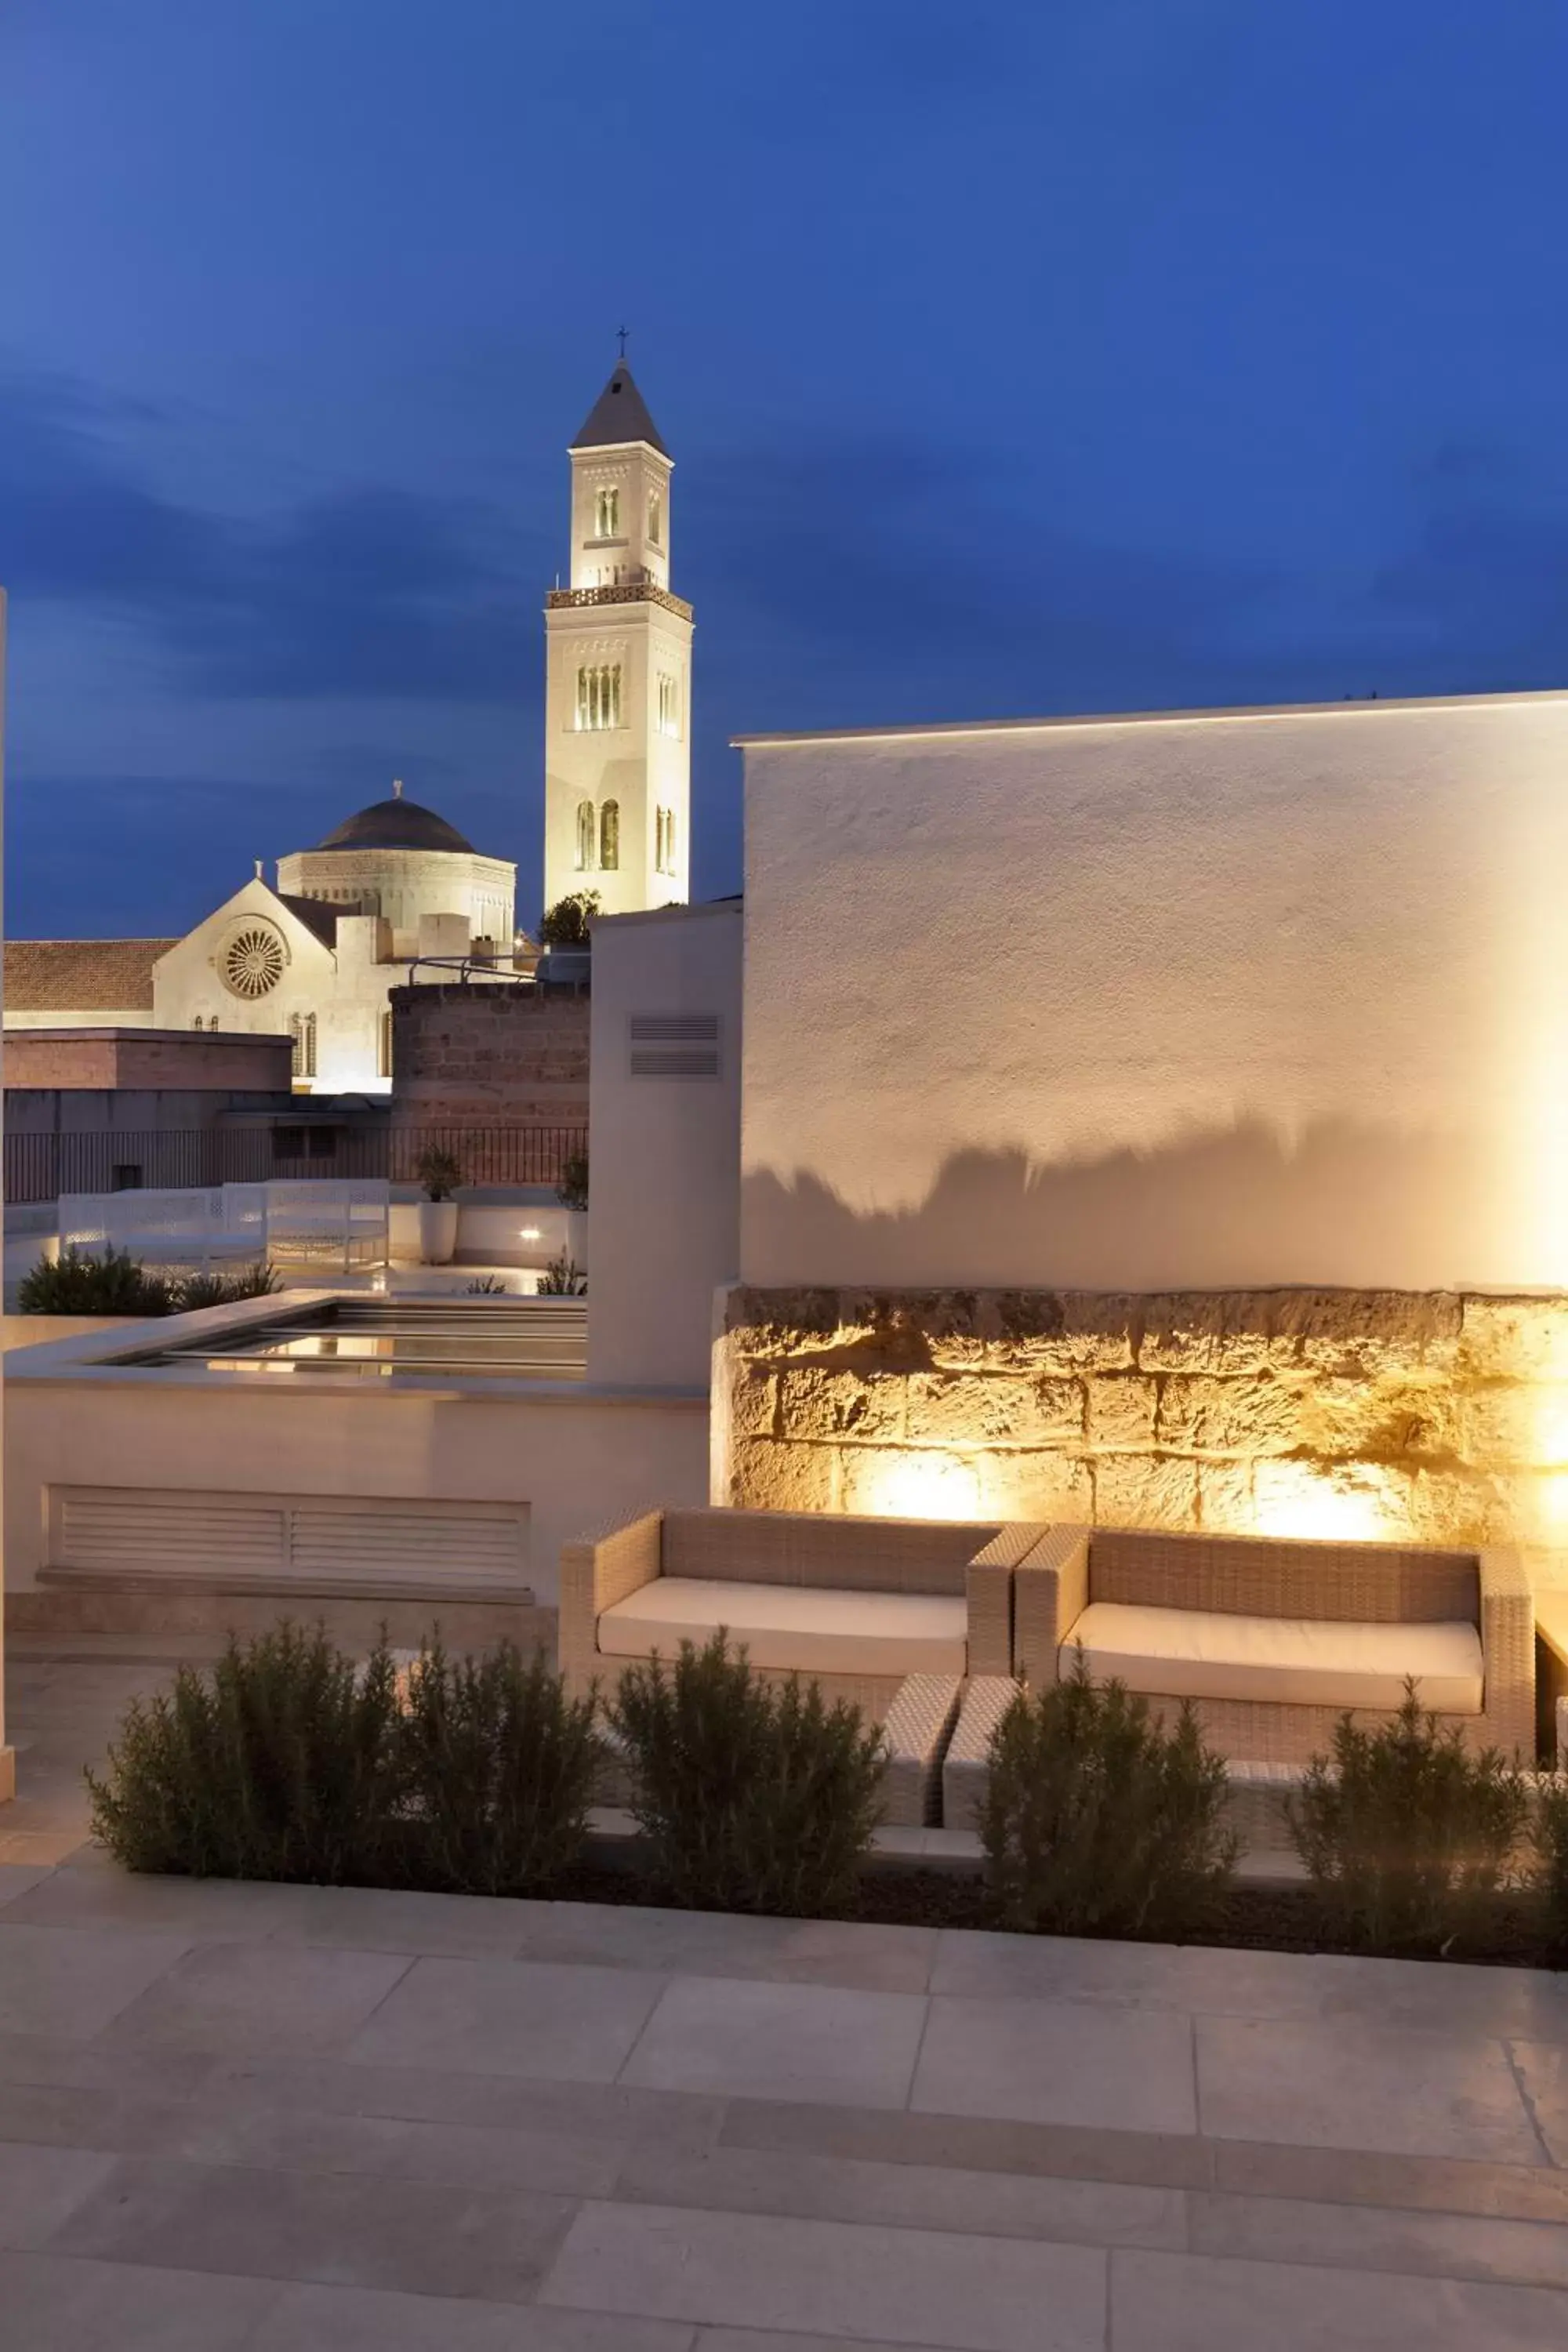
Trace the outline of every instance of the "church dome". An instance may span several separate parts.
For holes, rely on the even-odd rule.
[[[350,816],[317,845],[317,852],[360,850],[405,850],[474,854],[472,845],[455,827],[431,811],[399,795],[371,805]]]

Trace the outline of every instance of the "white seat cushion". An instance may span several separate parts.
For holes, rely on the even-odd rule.
[[[1465,1622],[1369,1623],[1279,1618],[1094,1601],[1079,1617],[1058,1654],[1058,1675],[1071,1675],[1076,1645],[1081,1643],[1089,1676],[1098,1683],[1118,1678],[1131,1691],[1202,1698],[1255,1700],[1356,1708],[1395,1709],[1404,1702],[1405,1676],[1415,1675],[1422,1706],[1441,1713],[1479,1715],[1483,1701],[1483,1654],[1477,1628]]]
[[[599,1615],[598,1647],[605,1655],[622,1657],[675,1656],[683,1639],[701,1646],[721,1625],[727,1628],[734,1645],[746,1647],[755,1666],[808,1673],[902,1676],[914,1674],[965,1674],[967,1662],[967,1605],[964,1597],[826,1589],[781,1584],[658,1577]]]

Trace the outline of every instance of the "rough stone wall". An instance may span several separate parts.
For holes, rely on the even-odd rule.
[[[1099,1523],[1285,1535],[1550,1545],[1568,1540],[1568,1297],[1292,1290],[1142,1296],[1079,1293],[790,1291],[738,1287],[728,1295],[715,1396],[717,1496],[732,1504],[831,1511],[1079,1518]]]
[[[425,1125],[524,1126],[587,1126],[590,1003],[586,996],[545,996],[512,986],[477,984],[400,987],[390,993],[393,1014],[393,1117],[395,1123]]]

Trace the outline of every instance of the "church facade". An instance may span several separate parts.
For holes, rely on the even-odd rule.
[[[517,929],[515,864],[480,851],[437,813],[405,798],[398,782],[391,796],[354,814],[313,846],[280,857],[274,887],[262,868],[180,940],[14,941],[5,950],[6,1027],[128,1027],[289,1036],[297,1091],[387,1095],[392,1082],[391,991],[413,982],[491,985],[531,977],[534,951]],[[669,592],[670,457],[622,358],[571,446],[571,584],[547,595],[544,904],[586,890],[608,914],[685,901],[689,891],[690,608]]]

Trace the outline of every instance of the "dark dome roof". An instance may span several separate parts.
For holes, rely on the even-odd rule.
[[[395,849],[473,853],[472,845],[458,830],[430,810],[400,796],[387,799],[354,814],[317,844],[318,850]]]

